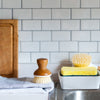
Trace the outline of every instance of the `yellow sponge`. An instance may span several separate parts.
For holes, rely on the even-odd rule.
[[[91,56],[87,54],[75,54],[72,59],[72,62],[75,67],[88,67],[90,65],[91,61]]]
[[[96,67],[62,67],[61,70],[61,75],[97,75],[97,71]]]

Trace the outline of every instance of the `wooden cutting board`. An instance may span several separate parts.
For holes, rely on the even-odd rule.
[[[17,58],[18,56],[18,36],[17,31],[18,33],[17,28],[17,19],[16,21],[12,20],[0,20],[0,75],[8,77],[17,77],[18,75],[18,68],[17,70],[18,66]]]

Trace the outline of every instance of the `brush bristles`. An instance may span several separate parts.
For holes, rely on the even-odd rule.
[[[91,56],[87,54],[77,54],[73,56],[72,61],[74,66],[77,67],[88,67],[90,65],[91,61]]]
[[[49,83],[52,81],[51,78],[52,77],[34,77],[33,82],[36,83],[40,83],[44,84]]]

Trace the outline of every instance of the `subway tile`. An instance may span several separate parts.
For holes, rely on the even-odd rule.
[[[67,51],[73,52],[77,52],[78,50],[78,43],[76,42],[60,42],[60,51],[64,51],[69,52]]]
[[[32,56],[32,61],[33,63],[37,63],[37,59],[42,58],[47,58],[49,63],[49,53],[33,53],[31,54]]]
[[[39,20],[24,20],[23,23],[23,30],[41,30],[41,21]]]
[[[68,53],[51,53],[51,63],[60,63],[64,61],[67,61],[69,58]]]
[[[92,58],[92,63],[95,64],[100,64],[100,53],[90,53],[90,54]]]
[[[97,43],[95,42],[80,42],[79,45],[79,52],[97,52]]]
[[[3,0],[3,8],[21,8],[21,0]]]
[[[80,8],[80,0],[61,0],[62,4],[62,6],[61,4],[62,8]]]
[[[60,8],[60,0],[42,0],[42,8]]]
[[[25,63],[23,64],[19,64],[18,72],[18,76],[19,78],[28,77],[33,78],[34,76],[33,75],[34,71],[38,68],[37,65],[32,64],[28,63],[30,64]]]
[[[90,41],[90,32],[88,31],[72,31],[72,40],[75,41]]]
[[[1,0],[0,1],[0,9],[1,7]]]
[[[33,9],[33,19],[51,19],[51,10],[49,9]]]
[[[81,29],[84,30],[99,30],[99,20],[82,20],[81,23]]]
[[[17,62],[22,63],[30,63],[30,53],[19,53],[19,61]]]
[[[81,7],[84,8],[98,8],[99,6],[99,0],[81,0]]]
[[[52,9],[52,19],[70,19],[70,9]]]
[[[72,19],[90,19],[90,9],[72,9]]]
[[[66,41],[70,40],[70,32],[68,31],[52,31],[52,40],[57,41],[61,41],[59,40],[63,41],[65,41],[68,40]]]
[[[60,21],[58,20],[43,20],[42,23],[42,30],[60,30]]]
[[[49,52],[58,51],[58,42],[41,42],[41,51]]]
[[[11,9],[0,9],[0,19],[12,19],[12,13]]]
[[[23,4],[22,5],[23,8],[41,8],[41,0],[22,0]]]
[[[100,41],[100,31],[91,31],[91,40],[94,41]]]
[[[32,41],[32,32],[28,31],[19,31],[19,41]]]
[[[21,45],[21,51],[24,52],[30,52],[39,51],[39,43],[37,42],[22,42]]]
[[[91,15],[92,19],[100,19],[100,9],[91,9]]]
[[[62,20],[61,23],[61,30],[79,30],[80,28],[80,21],[78,20]]]
[[[31,13],[31,9],[14,9],[13,12],[13,18],[16,19],[31,19],[31,15],[32,17]]]
[[[33,41],[50,41],[51,39],[51,32],[49,31],[34,31],[33,34]]]

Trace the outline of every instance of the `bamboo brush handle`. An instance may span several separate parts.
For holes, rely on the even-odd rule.
[[[37,63],[39,68],[34,72],[34,75],[45,76],[47,76],[51,74],[51,72],[47,69],[48,59],[44,58],[39,58],[41,59],[37,59]]]
[[[39,69],[44,70],[46,69],[48,63],[48,59],[44,58],[39,58],[41,59],[37,59],[37,63],[39,67]]]

